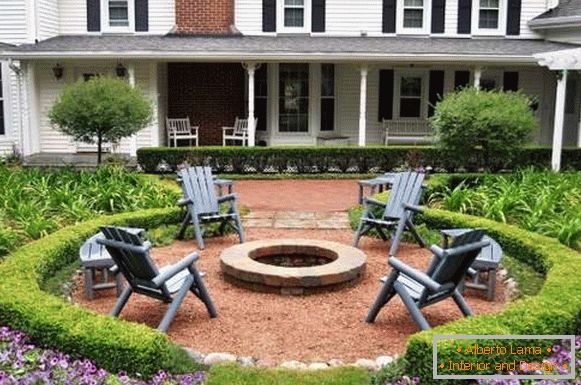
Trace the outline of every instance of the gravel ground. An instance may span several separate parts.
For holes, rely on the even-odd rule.
[[[291,359],[310,361],[337,359],[352,362],[360,358],[374,358],[380,355],[403,353],[408,335],[419,331],[401,302],[397,297],[385,307],[374,324],[366,324],[363,320],[379,289],[379,278],[387,272],[386,257],[389,244],[370,238],[363,239],[360,245],[369,258],[364,279],[355,286],[337,291],[300,297],[252,292],[226,282],[221,275],[219,265],[219,253],[237,240],[232,236],[208,240],[199,262],[199,268],[206,273],[206,284],[217,306],[219,318],[209,319],[204,306],[191,294],[182,305],[169,331],[169,337],[176,342],[202,352],[226,352],[280,362]],[[351,244],[352,232],[347,230],[286,230],[285,229],[247,229],[248,240],[287,238],[291,237],[321,239]],[[122,314],[122,318],[156,327],[168,305],[134,294]],[[73,297],[75,302],[104,314],[109,312],[115,301],[115,290],[97,291],[95,300],[89,301],[84,298],[82,280],[80,276]],[[468,290],[466,294],[467,301],[476,314],[496,312],[504,306],[504,286],[498,284],[496,302],[487,302],[481,293]],[[176,261],[196,249],[195,243],[179,241],[170,246],[156,249],[153,253],[154,259],[161,265]],[[450,299],[423,310],[429,322],[436,325],[459,318],[462,314]],[[413,245],[403,244],[397,257],[423,270],[429,262],[430,252]],[[243,188],[240,182],[240,195],[244,196]],[[350,205],[356,199],[349,196]]]

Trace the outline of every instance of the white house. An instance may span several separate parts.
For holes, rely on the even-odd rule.
[[[159,0],[6,0],[0,3],[0,41],[11,46],[1,46],[3,92],[0,101],[4,113],[0,132],[0,150],[8,150],[15,144],[26,155],[39,153],[66,154],[94,150],[70,140],[50,126],[46,114],[65,84],[99,74],[124,75],[150,97],[156,107],[153,123],[134,137],[123,141],[118,151],[134,154],[137,148],[165,144],[165,117],[189,117],[200,129],[200,144],[222,144],[222,126],[232,125],[236,116],[258,117],[257,127],[248,127],[255,143],[268,145],[346,143],[363,145],[384,142],[385,129],[426,133],[427,120],[440,96],[462,85],[519,90],[538,98],[536,112],[541,128],[534,139],[540,144],[552,144],[560,131],[562,146],[580,146],[581,80],[577,72],[569,72],[562,102],[563,116],[555,113],[557,85],[564,83],[562,73],[539,63],[539,54],[574,48],[581,43],[580,0],[568,0],[559,5],[540,0]]]

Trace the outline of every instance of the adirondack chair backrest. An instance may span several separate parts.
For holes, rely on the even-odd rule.
[[[194,211],[197,214],[210,214],[219,212],[219,206],[211,168],[197,166],[184,169],[179,173],[182,180],[182,188],[185,197],[191,200]]]
[[[159,297],[167,298],[171,297],[165,284],[160,288],[156,288],[152,281],[159,273],[158,269],[150,258],[148,245],[138,236],[118,227],[105,226],[100,228],[106,239],[98,239],[97,242],[104,245],[122,274],[133,289],[137,292],[146,292]]]
[[[468,269],[482,250],[478,248],[461,254],[446,256],[442,258],[434,256],[427,273],[433,280],[443,285],[449,284],[452,289],[457,287],[464,278]],[[475,229],[459,236],[455,238],[451,246],[447,251],[452,251],[457,248],[463,246],[467,246],[482,241],[484,236],[484,231],[480,229]],[[425,300],[430,293],[425,290],[421,300]]]
[[[189,117],[184,118],[166,118],[166,125],[168,133],[173,134],[182,135],[191,134],[191,127]]]
[[[417,205],[421,197],[422,186],[425,176],[423,173],[411,172],[396,173],[392,186],[387,204],[382,218],[399,219],[406,213],[403,204]]]

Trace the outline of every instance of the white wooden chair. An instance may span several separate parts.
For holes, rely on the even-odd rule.
[[[174,147],[177,147],[178,140],[189,140],[189,145],[192,146],[192,140],[195,140],[195,147],[199,146],[198,133],[199,126],[191,126],[190,122],[189,117],[184,118],[166,118],[167,142],[169,148],[173,140]]]
[[[387,145],[391,143],[410,144],[431,144],[435,139],[433,130],[430,126],[429,121],[424,119],[413,119],[391,120],[383,119],[382,123],[384,144]]]
[[[241,119],[236,117],[233,127],[222,127],[223,133],[223,146],[226,146],[228,140],[235,142],[242,142],[243,147],[244,146],[248,145],[248,119]],[[258,120],[256,117],[254,126],[256,129]]]

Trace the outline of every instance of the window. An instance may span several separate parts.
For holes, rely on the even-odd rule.
[[[300,28],[304,27],[305,23],[305,7],[304,0],[284,0],[284,27],[293,27]]]
[[[309,104],[309,64],[281,64],[279,68],[279,132],[308,132]]]
[[[417,29],[421,29],[425,26],[423,25],[424,13],[424,0],[404,0],[403,21],[403,27],[406,28]]]
[[[264,63],[261,67],[256,70],[255,75],[255,116],[258,120],[256,131],[266,131],[267,123],[267,104],[268,90],[267,71],[267,67]]]
[[[2,72],[2,66],[0,62],[0,135],[5,135],[6,133],[5,119],[4,108],[5,103],[4,102],[4,98]]]
[[[321,114],[320,131],[333,131],[335,122],[335,68],[333,64],[321,64]]]
[[[131,0],[101,0],[102,19],[101,24],[101,30],[105,32],[133,32],[135,28],[135,1]]]
[[[495,30],[499,28],[500,2],[500,0],[479,0],[479,14],[478,23],[479,29],[491,29]]]
[[[482,78],[480,81],[480,88],[481,90],[490,91],[497,89],[498,85],[496,79],[492,78]]]
[[[109,23],[111,27],[129,27],[129,13],[128,0],[109,0]]]
[[[422,116],[423,86],[422,88],[423,78],[419,76],[402,76],[400,82],[400,97],[399,116],[402,118],[418,118]]]

